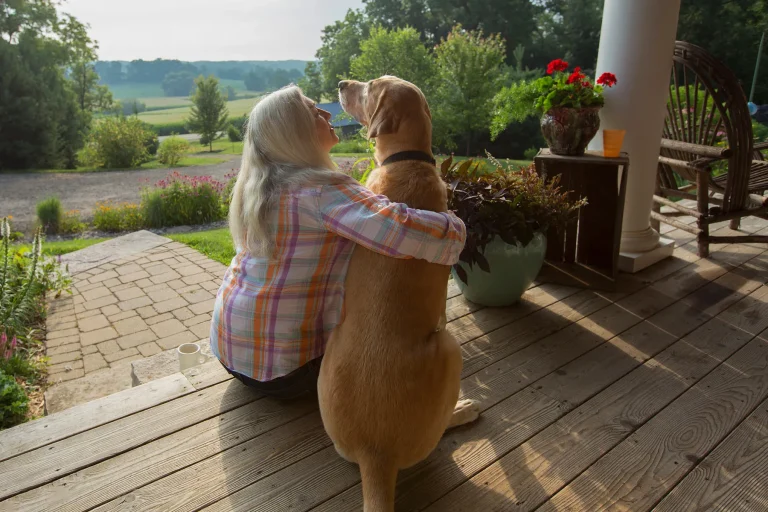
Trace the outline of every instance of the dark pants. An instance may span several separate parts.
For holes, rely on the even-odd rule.
[[[258,381],[254,379],[231,370],[221,363],[230,374],[244,384],[268,396],[281,400],[291,400],[316,394],[317,384],[322,358],[322,357],[310,361],[296,370],[284,376],[265,382]]]

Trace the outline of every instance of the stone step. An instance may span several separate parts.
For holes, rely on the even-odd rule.
[[[87,374],[83,377],[53,385],[44,394],[46,415],[53,414],[90,401],[98,399],[129,388],[133,386],[130,362],[121,363],[117,362],[111,367]]]
[[[147,358],[136,360],[131,362],[131,376],[133,386],[139,386],[164,377],[171,375],[180,371],[178,355],[176,349],[170,349]],[[211,352],[208,340],[203,340],[197,343],[201,346],[201,353],[203,358],[201,364],[216,360]]]

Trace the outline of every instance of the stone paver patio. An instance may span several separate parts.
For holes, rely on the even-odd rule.
[[[131,362],[171,350],[186,342],[200,342],[207,345],[213,301],[225,270],[225,266],[178,242],[144,231],[120,237],[66,256],[62,259],[69,264],[73,279],[72,294],[49,300],[46,341],[49,360],[49,382],[52,386],[45,395],[48,413],[121,390],[131,386]]]

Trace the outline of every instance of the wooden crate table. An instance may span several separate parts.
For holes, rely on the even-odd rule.
[[[615,289],[618,267],[619,252],[629,159],[626,153],[617,158],[606,158],[599,152],[589,151],[583,156],[563,156],[551,154],[550,149],[542,149],[534,159],[537,172],[548,180],[560,175],[561,190],[571,191],[571,199],[586,197],[588,203],[578,213],[578,222],[570,224],[565,230],[558,232],[553,229],[547,234],[547,251],[545,264],[541,274],[543,280],[590,288],[610,290]]]

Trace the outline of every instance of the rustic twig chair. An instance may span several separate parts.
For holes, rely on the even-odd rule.
[[[749,235],[729,236],[711,236],[708,229],[711,224],[728,220],[732,229],[738,229],[741,218],[747,216],[768,217],[768,197],[762,196],[768,188],[768,163],[760,152],[768,148],[768,143],[754,144],[752,128],[745,95],[734,74],[725,66],[700,47],[684,42],[677,42],[675,46],[669,97],[659,160],[656,192],[651,216],[655,229],[662,222],[695,234],[698,240],[698,252],[701,257],[709,256],[709,243],[727,243],[768,242],[768,236]],[[685,198],[697,200],[696,210],[676,203],[673,198]],[[676,220],[676,216],[693,216],[698,220],[695,226]],[[661,214],[661,206],[671,207],[672,212]]]

